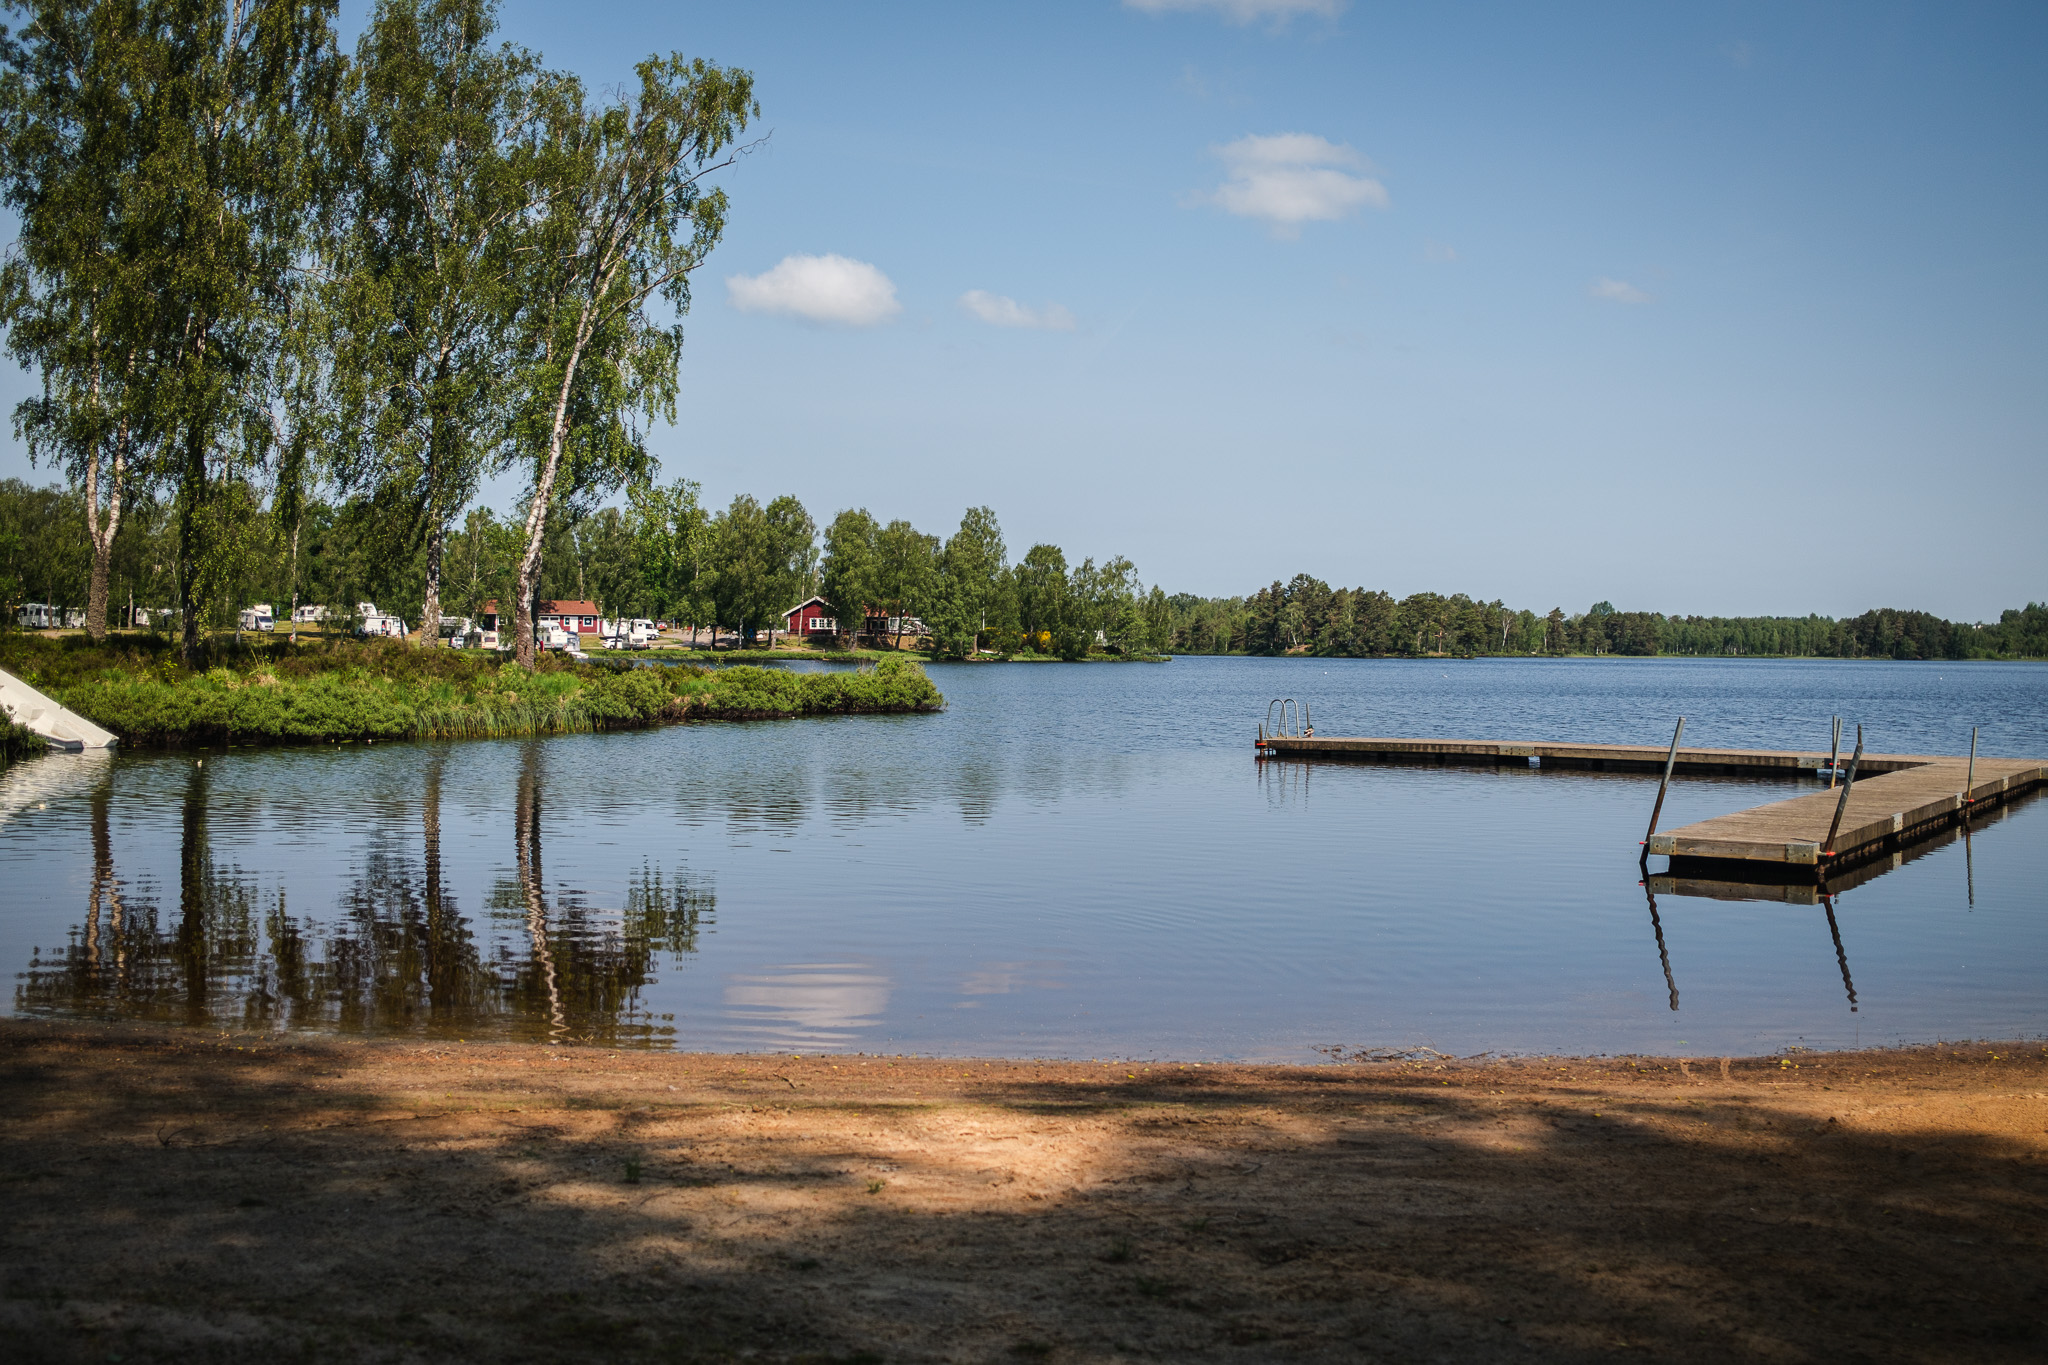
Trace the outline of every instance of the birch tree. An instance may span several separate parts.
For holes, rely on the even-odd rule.
[[[138,159],[148,120],[128,89],[140,54],[136,31],[140,6],[133,3],[45,3],[20,7],[28,20],[16,40],[0,47],[0,154],[5,158],[4,202],[20,216],[19,235],[0,277],[0,319],[5,321],[9,354],[41,377],[40,393],[17,406],[13,424],[35,460],[61,466],[82,491],[91,554],[85,625],[93,640],[106,638],[109,567],[127,496],[147,475],[146,458],[154,443],[146,400],[155,365],[147,334],[148,312],[134,266],[139,193]]]
[[[520,294],[524,405],[520,430],[530,474],[524,549],[518,568],[514,622],[516,657],[528,668],[534,662],[533,603],[549,519],[563,500],[644,479],[649,466],[641,420],[672,420],[691,277],[722,237],[728,204],[724,191],[706,186],[705,177],[730,163],[737,137],[759,113],[750,73],[676,55],[645,60],[637,67],[638,87],[592,105],[573,77],[548,81],[544,126],[533,144],[534,168],[549,192],[521,244]],[[657,297],[667,306],[664,320],[648,311]]]
[[[138,204],[131,249],[151,311],[148,328],[159,371],[150,393],[151,417],[166,444],[166,472],[177,488],[179,557],[186,575],[181,639],[187,664],[199,662],[202,615],[235,580],[250,547],[247,519],[237,514],[250,476],[268,462],[276,435],[271,404],[280,361],[305,288],[310,236],[326,185],[320,154],[342,65],[334,45],[334,0],[152,0],[131,6],[136,66],[122,93],[136,111]]]
[[[492,46],[496,13],[488,0],[382,0],[362,38],[345,90],[338,155],[348,201],[335,237],[328,286],[340,425],[351,437],[338,448],[343,484],[378,488],[381,504],[405,520],[395,538],[425,550],[421,642],[437,641],[447,529],[475,493],[482,470],[504,443],[517,390],[514,340],[516,235],[536,202],[528,151],[540,69],[533,55],[510,45]]]

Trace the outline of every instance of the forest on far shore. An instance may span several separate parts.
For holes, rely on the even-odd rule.
[[[849,509],[820,531],[795,499],[741,499],[715,514],[697,506],[692,485],[639,491],[626,509],[572,510],[547,530],[537,582],[543,598],[596,599],[608,614],[732,628],[766,623],[810,593],[859,598],[942,624],[960,611],[956,581],[975,568],[977,618],[960,623],[961,640],[1008,652],[1030,650],[1084,652],[1097,629],[1113,649],[1138,653],[1308,655],[1327,657],[1589,654],[1934,659],[2048,658],[2048,603],[2007,610],[1996,623],[1954,623],[1919,610],[1875,609],[1854,617],[1719,617],[1618,610],[1604,601],[1583,612],[1520,610],[1466,596],[1338,588],[1303,573],[1243,597],[1206,598],[1143,587],[1129,561],[1114,556],[1069,566],[1058,547],[1038,544],[1012,564],[992,513],[974,508],[950,541]],[[283,613],[293,599],[347,609],[367,598],[414,620],[424,588],[423,548],[394,535],[368,500],[308,504],[296,553],[253,491],[247,515],[253,552],[212,615],[230,622],[236,607],[268,599]],[[82,606],[92,556],[78,490],[0,479],[0,603],[39,600],[66,607]],[[448,610],[468,616],[513,592],[521,517],[478,508],[458,523],[447,544],[441,593]],[[145,500],[124,520],[109,563],[112,605],[160,609],[178,600],[185,583],[171,508]]]
[[[1326,657],[1530,654],[1756,656],[1922,659],[2007,659],[2048,657],[2048,603],[2005,610],[1997,623],[1955,623],[1922,611],[1878,608],[1846,620],[1818,615],[1798,617],[1721,617],[1618,610],[1605,600],[1582,612],[1516,610],[1498,599],[1483,602],[1462,594],[1417,593],[1401,599],[1364,587],[1336,589],[1304,573],[1242,598],[1171,597],[1173,652],[1278,655],[1297,652]]]

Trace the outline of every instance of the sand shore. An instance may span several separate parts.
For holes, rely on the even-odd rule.
[[[983,1361],[1254,1360],[2039,1360],[2048,1342],[2048,1048],[2036,1043],[1746,1059],[1403,1061],[1282,1067],[649,1054],[566,1047],[251,1037],[0,1020],[0,1337],[10,1361],[543,1360]]]

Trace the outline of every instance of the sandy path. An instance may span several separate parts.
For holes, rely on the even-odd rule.
[[[2038,1044],[1703,1062],[1384,1063],[1295,1068],[668,1055],[522,1046],[255,1039],[0,1021],[0,1337],[7,1360],[693,1360],[928,1361],[1665,1359],[2035,1361],[2048,1350],[2048,1050]]]

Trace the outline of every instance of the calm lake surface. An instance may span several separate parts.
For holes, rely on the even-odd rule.
[[[1163,665],[936,666],[949,706],[941,715],[717,725],[523,741],[47,757],[0,773],[0,943],[15,1015],[151,1019],[214,1028],[549,1039],[696,1049],[1301,1060],[1365,1051],[1719,1054],[2048,1034],[2048,800],[2029,798],[1840,897],[1825,907],[1659,896],[1653,915],[1635,865],[1655,776],[1254,761],[1251,740],[1272,696],[1308,698],[1319,733],[1666,743],[1680,713],[1689,744],[1825,748],[1832,713],[1863,724],[1874,751],[1965,752],[1973,723],[1989,755],[2048,755],[2048,665],[1648,660],[1348,661],[1182,659]],[[1666,828],[1810,789],[1790,782],[1680,777],[1665,806]]]

